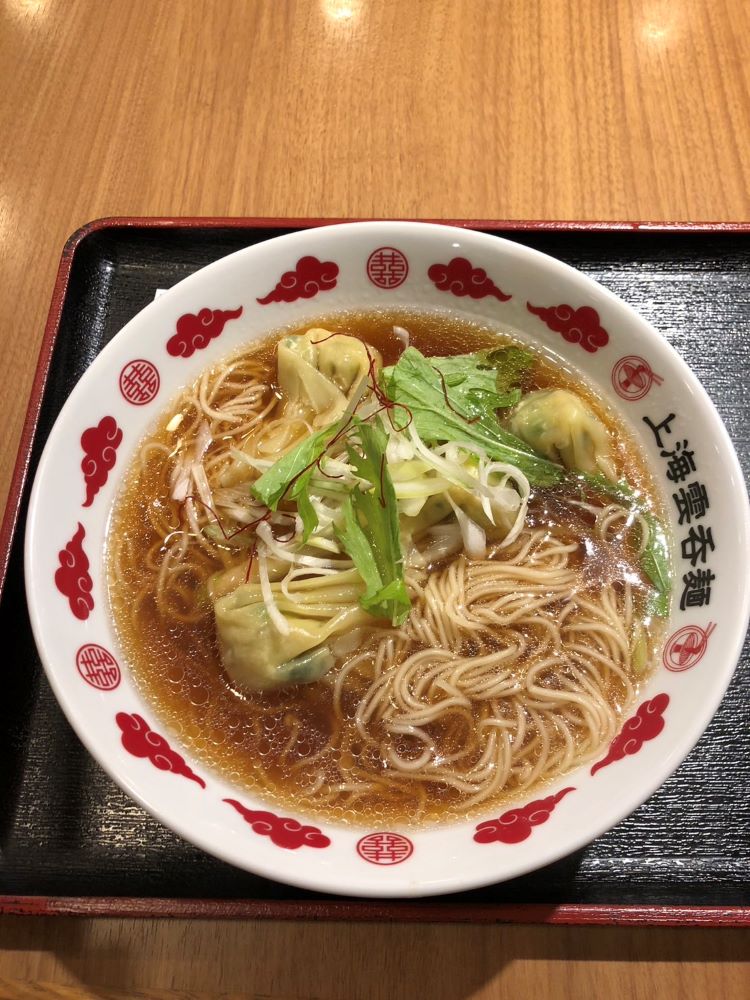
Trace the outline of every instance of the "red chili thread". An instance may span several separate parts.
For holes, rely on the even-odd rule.
[[[364,344],[369,362],[369,376],[371,389],[380,405],[380,409],[372,415],[374,417],[385,410],[392,429],[396,432],[403,432],[409,427],[413,420],[413,414],[409,407],[404,404],[395,402],[389,399],[379,384],[375,369],[376,359],[370,352],[368,345]],[[394,422],[393,411],[398,408],[405,410],[407,414],[407,422],[400,427]]]
[[[385,459],[385,454],[381,455],[380,470],[380,494],[379,501],[381,508],[385,509],[387,505],[384,492]]]
[[[368,383],[380,405],[378,409],[365,419],[369,421],[385,411],[393,430],[399,432],[406,430],[413,421],[413,414],[408,405],[391,401],[379,385],[376,372],[376,358],[370,351],[369,346],[363,342],[368,358]],[[190,494],[179,504],[179,529],[184,530],[185,503],[189,499],[199,503],[209,512],[218,526],[226,542],[265,521],[269,521],[272,512],[270,508],[259,518],[229,533],[225,529],[216,511],[197,496]],[[296,482],[301,477],[314,466],[326,477],[332,479],[341,479],[345,476],[326,473],[320,465],[326,451],[339,441],[350,429],[354,416],[362,401],[360,398],[344,425],[325,446],[324,452],[306,466],[289,481],[278,502],[282,501]],[[276,511],[281,516],[291,518],[292,524],[286,536],[273,536],[278,541],[290,541],[296,533],[296,521],[292,512]],[[382,455],[380,465],[380,504],[384,509],[386,505],[384,493],[385,455]],[[253,540],[245,581],[248,582],[257,552],[257,540]],[[392,412],[398,408],[403,409],[407,415],[407,422],[401,426],[395,425]],[[310,342],[317,345],[342,334],[335,332],[320,340]],[[438,372],[443,382],[443,388],[449,408],[453,409],[447,397],[447,390],[442,374]],[[275,526],[271,525],[272,534]]]
[[[265,514],[255,520],[248,523],[229,533],[225,529],[217,513],[210,505],[205,503],[201,498],[192,494],[188,494],[180,504],[180,524],[182,528],[182,518],[187,500],[200,503],[210,514],[218,526],[225,541],[229,541],[238,535],[268,519],[272,513],[270,509],[267,509]]]
[[[249,558],[248,565],[245,577],[245,583],[249,582],[255,557],[257,553],[257,539],[255,539],[252,545]]]
[[[354,414],[352,413],[349,417],[346,423],[326,445],[323,452],[309,463],[294,476],[289,481],[279,499],[279,503],[284,499],[297,481],[311,469],[318,464],[328,449],[334,445],[349,428],[352,422]]]
[[[343,474],[328,474],[322,467],[321,462],[324,457],[326,457],[324,452],[318,458],[315,464],[316,464],[318,470],[321,474],[327,478],[335,480],[344,478]]]
[[[286,529],[284,533],[275,534],[274,529],[279,526],[269,522],[270,529],[273,537],[277,541],[284,543],[292,540],[296,533],[296,518],[293,513],[286,511],[276,511],[279,516],[291,519],[291,525]]]
[[[451,411],[469,424],[475,424],[480,418],[480,414],[473,418],[468,418],[457,409],[454,407],[449,398],[446,382],[443,374],[437,367],[432,366],[434,371],[437,373],[441,381],[443,393],[445,398],[446,404]]]
[[[368,384],[380,405],[378,409],[368,416],[366,420],[371,421],[382,412],[386,412],[392,429],[397,432],[401,432],[407,429],[413,421],[413,413],[407,405],[390,400],[379,385],[376,372],[376,358],[371,352],[368,345],[363,342],[368,358]],[[325,472],[321,465],[322,459],[331,448],[348,433],[354,418],[362,402],[360,398],[345,423],[325,446],[323,452],[304,467],[294,476],[290,479],[279,499],[279,503],[283,501],[293,489],[297,481],[315,466],[326,477],[332,479],[342,479],[344,475],[333,475]],[[406,411],[407,419],[403,425],[398,426],[394,420],[393,413],[397,408]],[[312,343],[320,343],[334,336],[343,335],[335,333],[323,339]]]
[[[315,341],[310,341],[311,344],[315,345],[323,343],[337,336],[348,336],[339,332],[334,332],[325,337]]]
[[[209,511],[217,524],[225,540],[230,540],[250,528],[256,528],[260,523],[269,522],[272,512],[270,508],[260,517],[229,533],[225,529],[218,515],[213,508],[198,497],[191,494],[180,504],[180,520],[184,511],[184,505],[188,499],[196,501]],[[296,532],[296,520],[294,514],[284,511],[278,511],[278,516],[290,519],[291,523],[284,536],[274,534],[274,538],[278,541],[284,542],[291,541]],[[245,584],[249,581],[254,560],[257,553],[257,537],[252,543],[247,571],[245,577]],[[272,535],[277,526],[270,524]]]

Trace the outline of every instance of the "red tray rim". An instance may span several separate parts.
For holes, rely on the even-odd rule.
[[[745,927],[750,925],[750,907],[595,904],[522,904],[454,903],[341,900],[251,900],[107,897],[0,896],[0,914],[31,916],[66,916],[87,917],[249,920],[269,919],[280,920],[381,922],[385,921],[492,924],[496,923],[606,926]]]
[[[710,906],[594,904],[498,904],[455,902],[375,902],[350,900],[238,900],[0,895],[0,915],[162,918],[392,921],[543,924],[563,925],[750,927],[750,906]],[[166,229],[191,228],[301,229],[365,220],[348,218],[218,217],[172,216],[160,217],[112,216],[89,221],[73,233],[63,246],[0,531],[0,597],[4,584],[43,397],[75,255],[82,242],[92,234],[108,229],[129,228]],[[553,221],[531,220],[421,219],[471,229],[528,232],[622,232],[720,234],[750,233],[750,222]]]

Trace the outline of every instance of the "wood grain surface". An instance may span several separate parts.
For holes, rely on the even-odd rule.
[[[743,0],[232,0],[4,0],[0,8],[0,337],[3,433],[0,437],[0,496],[7,489],[59,253],[66,236],[91,218],[113,215],[372,216],[569,219],[748,220],[750,213],[750,6]],[[750,994],[750,934],[734,931],[291,924],[286,923],[0,918],[0,998],[173,998],[242,997],[374,1000],[381,998],[619,997],[743,997]]]

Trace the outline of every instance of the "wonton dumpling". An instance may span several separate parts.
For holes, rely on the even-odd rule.
[[[336,384],[338,388],[348,396],[351,392],[369,372],[370,362],[366,348],[363,342],[353,337],[340,335],[326,340],[318,346],[317,365],[319,371]],[[380,355],[371,347],[371,353],[379,363]],[[314,333],[326,334],[326,331],[319,330]]]
[[[489,540],[496,542],[504,540],[511,530],[516,520],[517,512],[521,502],[520,495],[516,508],[510,509],[490,501],[493,519],[489,519],[483,507],[479,496],[459,487],[453,487],[450,491],[451,497],[457,505],[475,522],[484,530]]]
[[[294,683],[307,683],[320,679],[335,662],[324,644],[332,636],[372,621],[372,617],[358,605],[364,587],[356,570],[347,570],[328,576],[292,582],[288,589],[295,601],[289,601],[282,595],[279,582],[271,584],[277,606],[290,630],[285,636],[280,633],[269,616],[258,584],[245,584],[214,602],[214,609],[222,663],[229,677],[240,686],[256,690],[266,690]],[[304,656],[311,651],[319,651],[319,655]]]
[[[510,418],[509,429],[541,455],[570,469],[591,474],[600,473],[613,482],[617,479],[609,433],[604,425],[583,400],[563,388],[536,391],[524,396]]]
[[[313,410],[312,426],[325,427],[334,422],[345,410],[351,394],[369,370],[369,361],[364,344],[355,338],[342,335],[332,336],[330,331],[315,327],[301,336],[289,336],[280,341],[277,350],[278,381],[289,405]]]
[[[249,582],[258,583],[258,565],[256,560],[252,565],[249,579],[248,581],[247,564],[243,561],[213,574],[208,580],[207,591],[210,600],[214,601],[235,591],[241,586]],[[271,556],[266,559],[269,579],[274,582],[282,580],[289,570],[289,563]]]
[[[344,335],[332,335],[330,331],[320,328],[313,328],[303,335],[285,337],[277,346],[277,379],[285,401],[284,411],[286,417],[300,417],[317,429],[329,426],[343,414],[354,392],[369,371],[370,356],[374,357],[377,368],[382,365],[380,353],[355,338]],[[221,472],[221,485],[227,487],[249,481],[248,464],[235,454]],[[292,437],[285,448],[293,447],[296,442]],[[252,448],[252,435],[247,445]],[[284,450],[278,449],[277,456]]]
[[[313,425],[317,427],[327,426],[338,418],[346,408],[346,396],[333,382],[317,369],[317,349],[311,342],[311,335],[318,333],[325,334],[325,331],[311,331],[303,336],[286,338],[279,343],[277,350],[277,364],[279,385],[289,405],[305,410],[313,409]]]
[[[430,496],[416,516],[402,518],[403,529],[406,535],[418,540],[430,528],[449,518],[455,518],[455,512],[448,499],[448,493],[455,504],[484,530],[487,537],[494,542],[502,541],[508,534],[513,526],[516,518],[516,511],[508,510],[496,504],[491,504],[494,522],[488,518],[479,496],[459,486],[451,486],[448,492]]]

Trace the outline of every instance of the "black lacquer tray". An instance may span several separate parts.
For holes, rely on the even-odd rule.
[[[618,826],[580,852],[523,878],[467,893],[420,901],[369,902],[304,892],[231,868],[179,839],[140,808],[105,775],[72,733],[48,686],[31,636],[23,588],[23,532],[28,490],[43,444],[64,400],[93,358],[126,322],[164,289],[221,256],[277,235],[330,220],[112,219],[89,224],[71,237],[64,250],[0,540],[0,579],[7,568],[0,604],[0,633],[4,638],[4,675],[0,700],[0,912],[300,918],[750,925],[750,651],[746,642],[738,672],[710,728],[681,767],[652,798]],[[638,224],[509,223],[451,220],[524,243],[566,261],[606,285],[657,326],[697,374],[720,411],[737,448],[746,476],[750,466],[750,225],[669,226]]]

